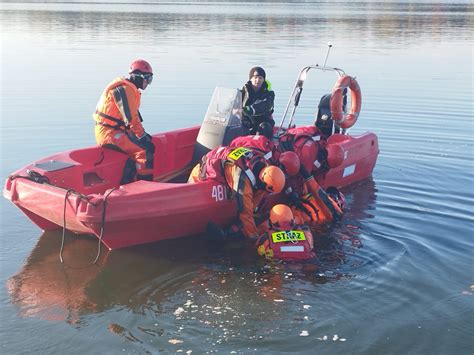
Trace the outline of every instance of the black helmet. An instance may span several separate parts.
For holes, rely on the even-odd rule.
[[[268,122],[261,122],[257,128],[257,133],[264,136],[270,140],[274,139],[273,138],[273,129],[272,125]]]

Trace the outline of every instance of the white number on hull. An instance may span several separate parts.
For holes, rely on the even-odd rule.
[[[221,185],[214,185],[212,189],[212,195],[211,195],[216,201],[216,202],[224,200],[226,196],[225,195],[225,190],[223,186]]]

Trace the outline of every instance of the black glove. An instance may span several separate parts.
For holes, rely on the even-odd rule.
[[[245,117],[250,117],[248,118],[252,117],[253,113],[252,111],[253,111],[249,106],[245,106],[244,108],[243,106],[242,112],[242,116]]]
[[[287,195],[287,197],[290,203],[296,206],[302,203],[297,193],[293,191]]]
[[[155,151],[155,146],[152,141],[152,136],[147,133],[145,133],[145,135],[140,138],[139,139],[140,142],[147,150],[152,152],[153,154]]]
[[[147,147],[151,152],[152,153],[154,154],[155,152],[155,147],[154,143],[150,140],[147,144]]]
[[[150,135],[146,133],[141,137],[137,139],[141,142],[140,143],[144,144],[150,141],[151,141],[151,135]]]
[[[252,118],[247,116],[243,116],[241,122],[242,120],[242,126],[245,128],[249,129],[253,127],[254,127],[255,122]]]

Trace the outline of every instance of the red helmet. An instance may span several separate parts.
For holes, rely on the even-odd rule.
[[[129,74],[131,74],[136,71],[140,71],[141,73],[148,74],[153,74],[153,71],[151,66],[147,61],[140,59],[136,59],[138,60],[134,60],[130,65],[129,72]]]
[[[298,156],[295,152],[291,151],[286,151],[281,154],[279,158],[279,162],[283,169],[289,176],[293,176],[299,173],[300,169],[300,160]]]
[[[344,150],[339,144],[328,144],[326,148],[328,153],[327,160],[329,167],[332,168],[339,167],[337,166],[341,165],[344,160],[345,151]]]

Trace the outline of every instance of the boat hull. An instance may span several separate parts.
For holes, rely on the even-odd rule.
[[[105,227],[101,239],[106,246],[112,249],[202,233],[206,230],[209,220],[221,225],[230,224],[237,214],[237,207],[234,199],[228,198],[223,185],[210,180],[197,184],[177,184],[140,181],[123,186],[111,192],[107,199],[95,205],[85,202],[79,206],[77,217],[81,224],[87,227],[96,235],[100,237],[102,227]],[[221,199],[215,191],[222,191]]]
[[[237,216],[237,208],[235,200],[231,198],[226,186],[210,180],[193,184],[186,183],[186,178],[192,167],[192,158],[199,126],[153,135],[153,141],[156,147],[154,174],[157,182],[139,181],[120,186],[120,180],[127,155],[100,147],[93,147],[56,154],[29,165],[17,171],[5,181],[4,196],[11,201],[41,229],[48,230],[64,228],[79,234],[92,234],[99,238],[109,249],[113,249],[203,233],[209,221],[222,225],[230,224]],[[344,159],[341,165],[315,177],[323,187],[334,186],[344,188],[371,176],[379,152],[377,138],[372,132],[357,136],[338,136],[329,138],[344,149]]]

